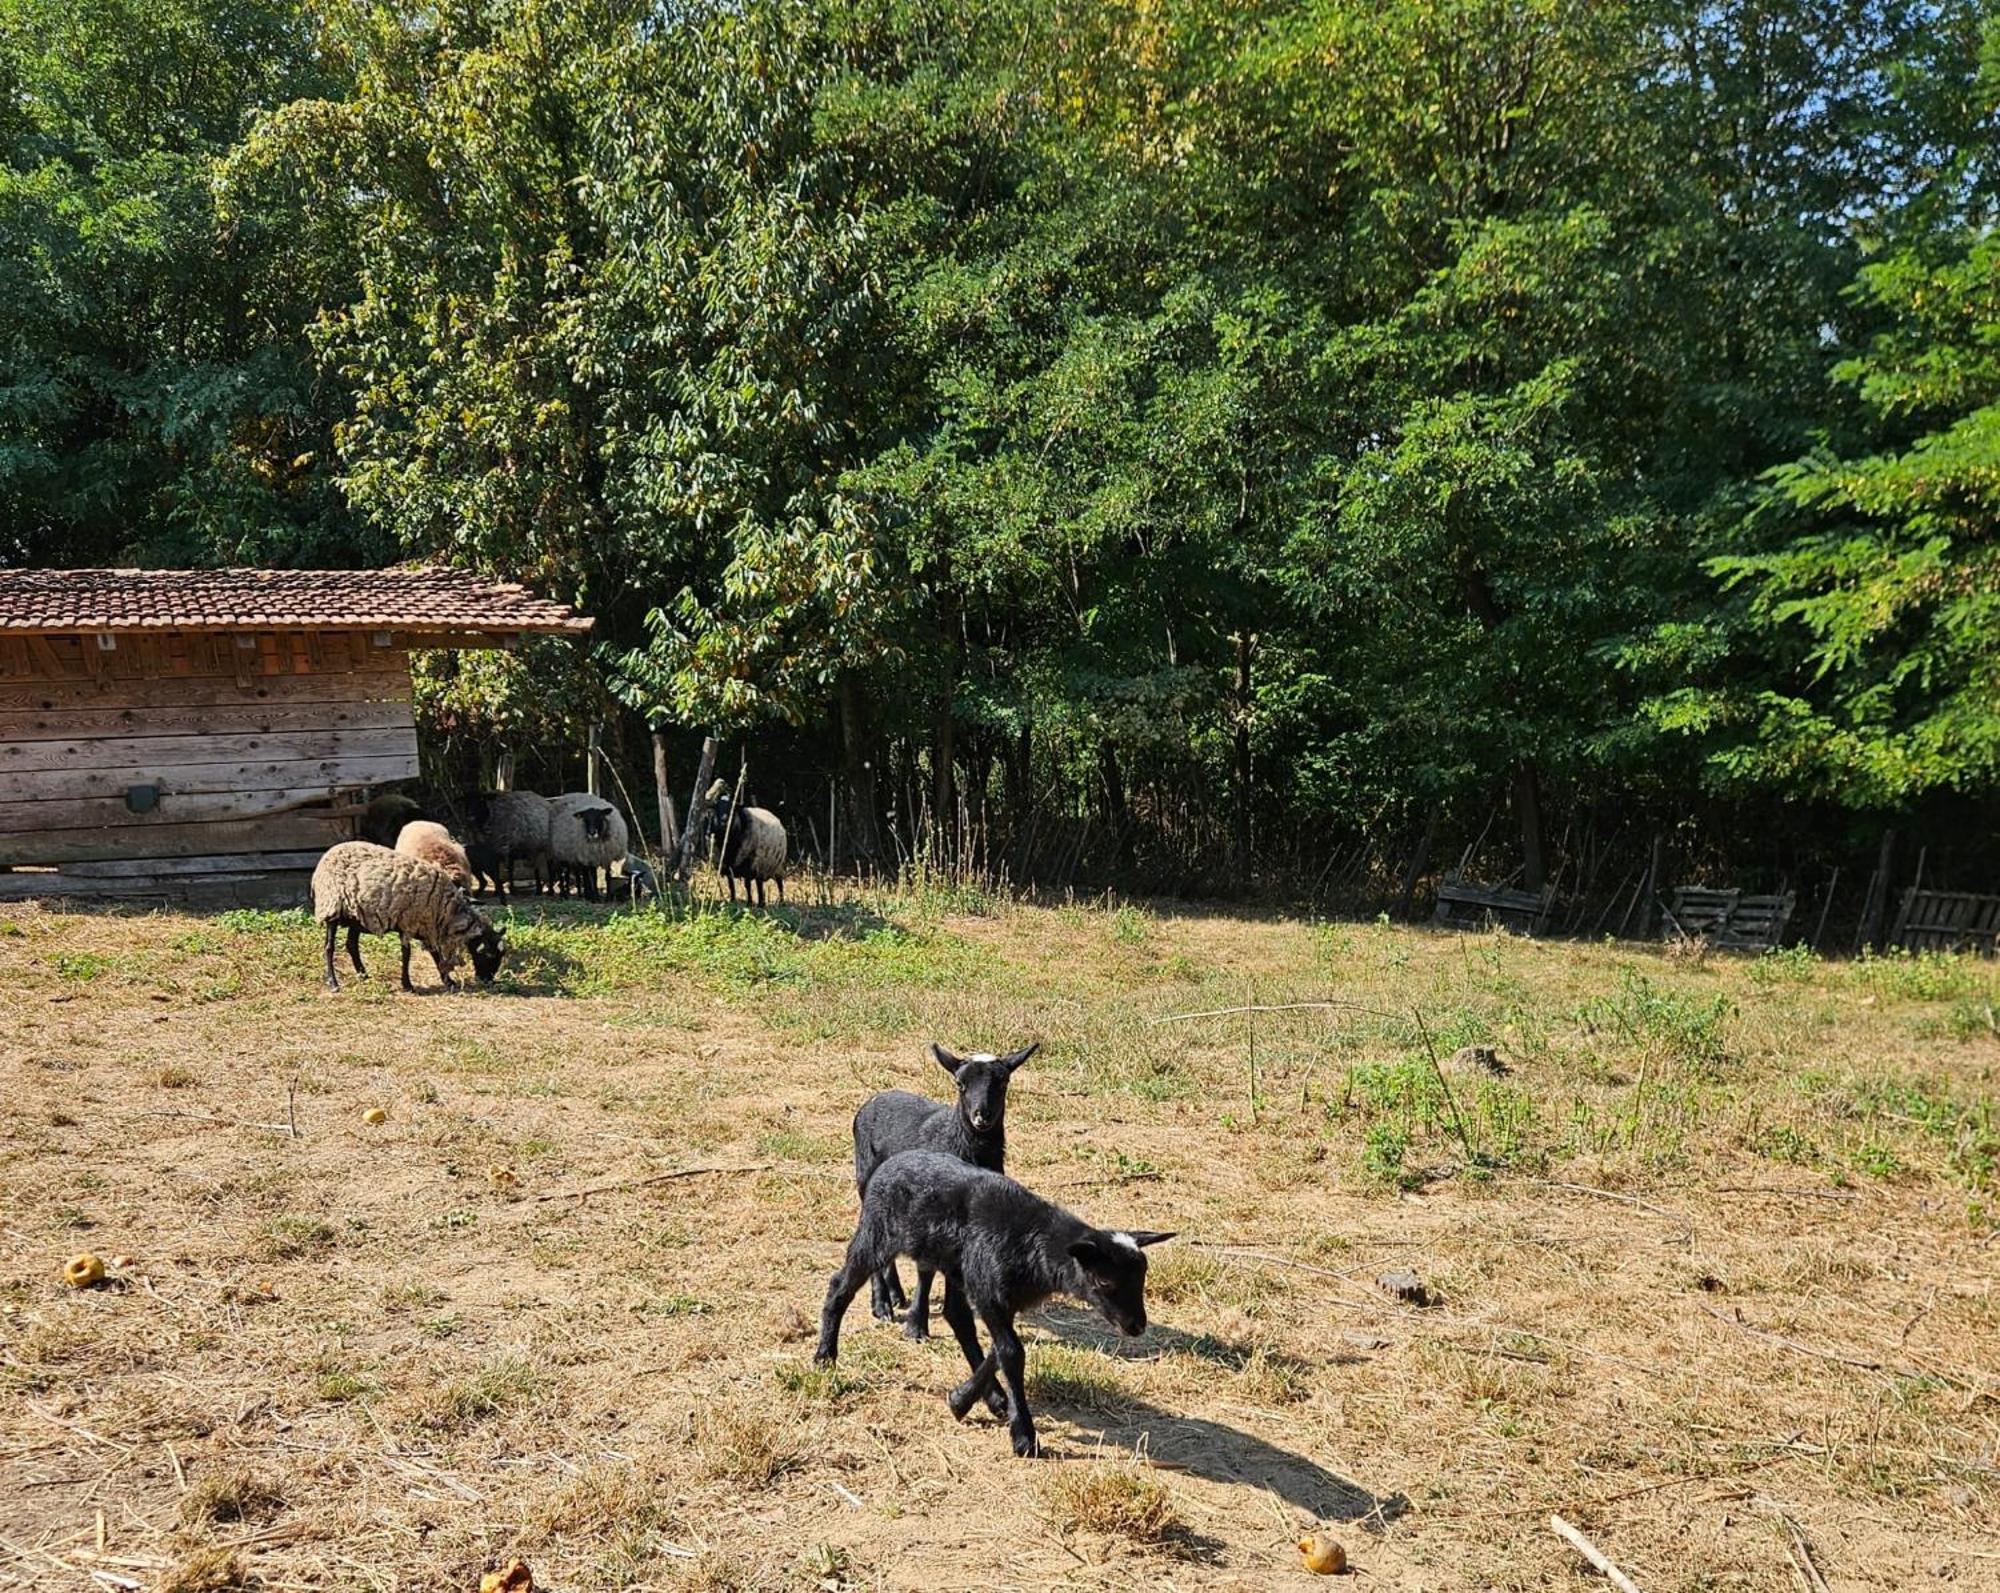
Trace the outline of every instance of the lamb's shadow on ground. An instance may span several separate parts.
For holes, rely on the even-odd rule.
[[[1374,1530],[1404,1514],[1411,1506],[1403,1492],[1381,1495],[1301,1454],[1220,1422],[1171,1412],[1126,1392],[1067,1402],[1059,1385],[1047,1393],[1041,1404],[1109,1449],[1129,1451],[1140,1447],[1152,1460],[1212,1481],[1268,1491],[1320,1521],[1356,1523]],[[1130,1359],[1156,1359],[1169,1354],[1190,1354],[1223,1368],[1241,1369],[1258,1353],[1252,1347],[1155,1326],[1140,1342],[1120,1340],[1092,1316],[1058,1309],[1037,1313],[1035,1321],[1055,1339]]]

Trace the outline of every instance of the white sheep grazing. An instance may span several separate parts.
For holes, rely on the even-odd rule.
[[[469,890],[474,887],[474,875],[465,850],[442,824],[426,820],[417,820],[404,825],[396,839],[394,849],[397,853],[429,862],[441,869],[459,885]]]
[[[464,889],[435,865],[368,842],[356,841],[337,844],[322,857],[310,881],[315,920],[325,925],[325,969],[328,988],[339,989],[334,963],[336,932],[346,928],[348,953],[356,973],[364,975],[359,942],[361,933],[398,934],[402,946],[401,988],[412,991],[409,970],[412,937],[422,943],[431,956],[446,990],[458,989],[451,972],[461,954],[469,952],[479,982],[490,982],[504,955],[503,933],[473,906]]]
[[[580,877],[583,896],[592,902],[598,899],[597,870],[605,870],[608,889],[610,867],[628,855],[629,834],[626,822],[615,806],[602,798],[586,793],[568,793],[551,799],[551,818],[548,850],[552,879],[564,885],[572,872]]]

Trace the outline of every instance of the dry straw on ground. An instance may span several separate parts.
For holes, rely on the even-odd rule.
[[[521,904],[518,965],[490,993],[405,997],[382,979],[321,991],[312,928],[298,916],[0,915],[0,1589],[473,1589],[481,1570],[521,1555],[548,1588],[1309,1587],[1296,1542],[1329,1530],[1372,1590],[1602,1587],[1547,1519],[1559,1514],[1648,1593],[1794,1589],[1808,1567],[1832,1589],[2000,1588],[2000,1246],[1995,1237],[1995,969],[1966,961],[1748,959],[1171,910],[1034,908],[964,896],[843,898],[795,914],[650,917]],[[948,1341],[916,1346],[855,1316],[836,1371],[810,1368],[810,1324],[851,1220],[847,1120],[869,1089],[940,1084],[920,1047],[932,1035],[966,1047],[1046,1041],[1010,1097],[1011,1169],[1098,1220],[1181,1230],[1155,1257],[1152,1331],[1132,1345],[1066,1304],[1026,1324],[1047,1461],[1019,1463],[989,1417],[952,1423],[942,1395],[963,1369]],[[102,1288],[67,1289],[62,1264],[83,1248],[118,1260]],[[1464,1045],[1494,1046],[1505,1073],[1434,1067]],[[1430,1305],[1395,1298],[1375,1280],[1414,1271]]]

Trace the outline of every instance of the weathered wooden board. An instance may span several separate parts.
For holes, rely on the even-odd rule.
[[[255,734],[112,737],[99,740],[44,741],[0,744],[0,772],[69,770],[93,768],[143,768],[166,779],[172,770],[189,765],[234,762],[319,760],[349,757],[405,757],[411,760],[410,775],[415,775],[416,740],[414,728],[357,729]]]
[[[277,759],[249,762],[184,763],[165,769],[155,766],[12,771],[0,763],[0,804],[115,798],[122,805],[129,786],[159,784],[162,811],[176,798],[210,793],[241,793],[318,788],[322,794],[411,777],[417,771],[408,753],[318,759]]]
[[[323,853],[320,849],[300,851],[259,853],[236,853],[179,858],[127,858],[94,862],[75,862],[61,865],[62,878],[122,878],[175,877],[211,873],[238,873],[288,869],[312,870]]]
[[[194,900],[218,904],[262,902],[306,902],[309,898],[310,873],[306,870],[288,868],[220,871],[199,875],[109,879],[77,876],[69,872],[0,873],[0,901],[29,899],[176,903]]]
[[[97,739],[143,734],[221,735],[255,733],[272,734],[319,729],[406,728],[414,723],[408,697],[395,701],[339,701],[274,703],[256,700],[162,708],[112,707],[19,710],[0,706],[0,744],[28,741]],[[5,689],[0,687],[0,704],[5,702]]]
[[[54,802],[0,802],[0,850],[13,838],[58,828],[69,829],[91,826],[134,832],[126,847],[127,853],[146,844],[140,832],[166,825],[181,825],[246,819],[292,811],[315,803],[326,804],[340,793],[322,784],[289,789],[215,792],[164,796],[155,810],[134,814],[122,798],[101,797]]]
[[[58,634],[10,638],[0,648],[0,680],[88,681],[114,687],[117,682],[137,679],[227,677],[277,677],[407,670],[407,647],[388,633],[278,630],[236,630],[224,632],[186,631],[127,633],[112,636],[107,649],[95,634]]]
[[[19,682],[0,684],[0,711],[53,712],[65,709],[166,709],[226,704],[384,701],[409,702],[412,693],[407,669],[366,674],[260,678],[241,688],[232,679],[186,679],[158,678],[113,682],[104,688],[88,682]]]
[[[344,818],[296,811],[262,819],[208,823],[165,823],[148,826],[141,832],[123,828],[90,827],[40,830],[30,834],[0,834],[0,866],[128,858],[142,845],[148,856],[188,857],[236,852],[319,850],[351,837],[351,822]]]

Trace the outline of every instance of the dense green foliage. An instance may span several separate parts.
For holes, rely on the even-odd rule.
[[[758,737],[760,786],[825,816],[829,775],[845,790],[842,850],[884,858],[923,828],[950,853],[1047,873],[1132,864],[1185,883],[1433,818],[1476,836],[1495,809],[1531,882],[1561,867],[1556,831],[1734,812],[1757,858],[1774,798],[1881,817],[1934,794],[1989,805],[2000,770],[2000,365],[1991,195],[2000,30],[1988,0],[1745,0],[1719,6],[1538,0],[942,4],[942,0],[464,0],[418,13],[368,0],[133,8],[0,0],[0,303],[0,557],[31,562],[449,560],[517,575],[600,615],[600,647],[568,667],[442,662],[426,690],[445,723],[544,744],[611,712]]]

